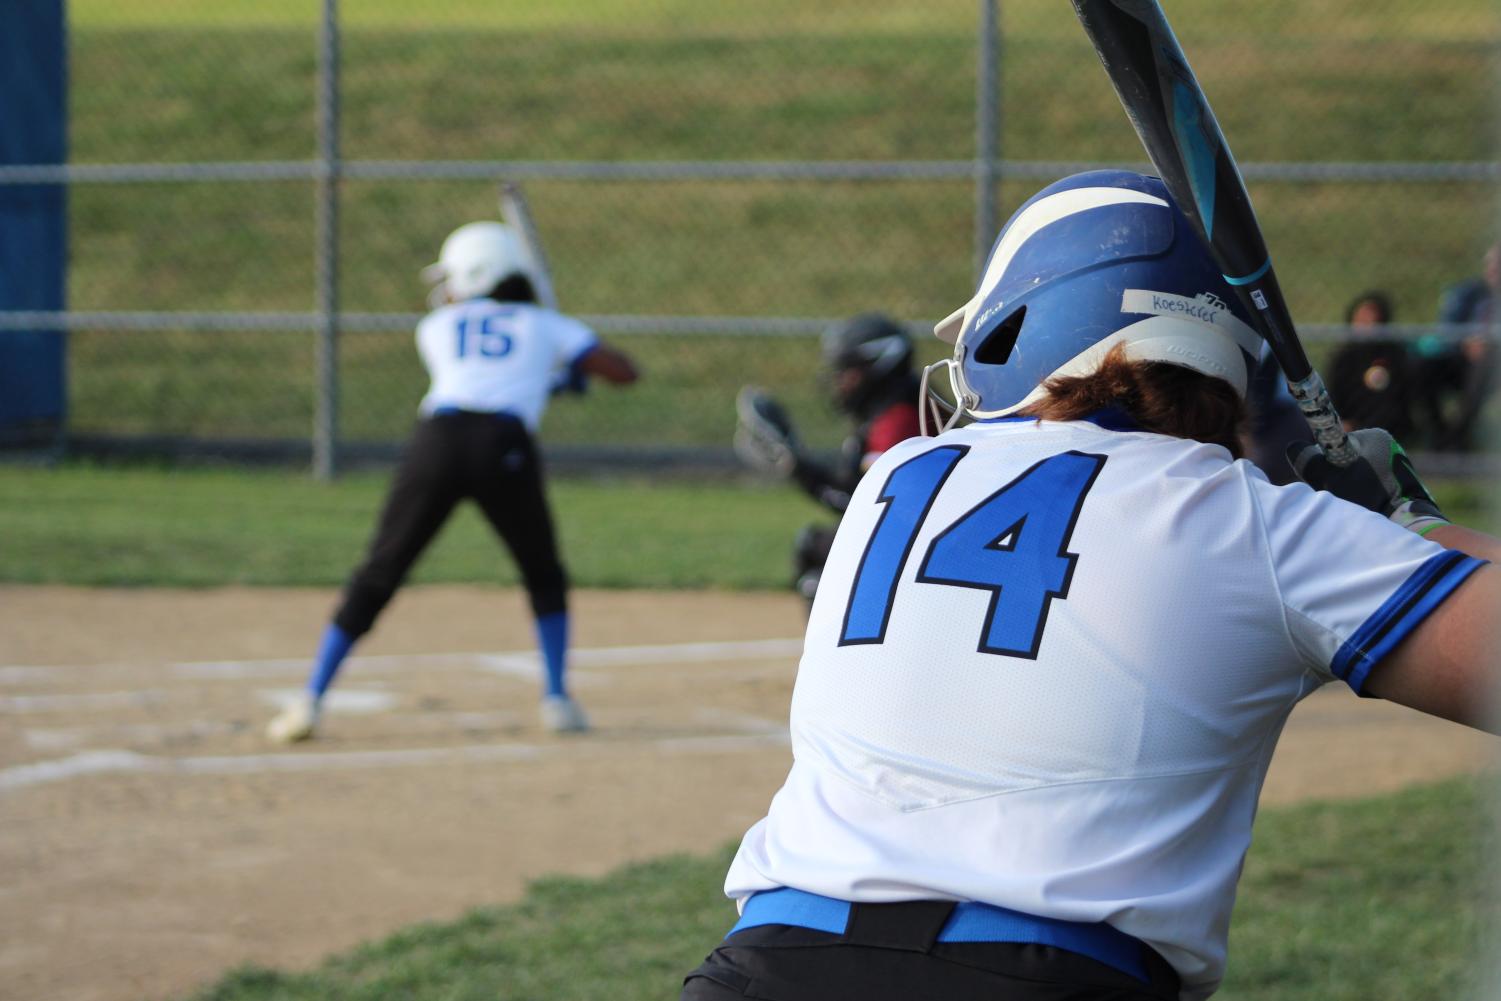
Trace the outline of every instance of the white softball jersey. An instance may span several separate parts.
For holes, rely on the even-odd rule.
[[[1299,700],[1335,678],[1359,691],[1371,668],[1483,562],[1426,541],[1375,514],[1300,484],[1280,488],[1219,446],[1090,424],[1011,418],[908,441],[885,453],[862,480],[842,521],[812,610],[790,712],[794,765],[765,818],[748,831],[726,878],[726,894],[736,898],[783,885],[848,901],[977,900],[1055,919],[1108,923],[1156,948],[1180,973],[1185,1001],[1209,996],[1223,977],[1230,912],[1264,776],[1285,719]]]
[[[538,430],[556,378],[599,344],[596,334],[580,321],[545,308],[519,303],[502,303],[485,297],[441,307],[420,320],[416,335],[418,348],[432,383],[420,406],[420,414],[429,415],[441,408],[514,414],[534,433]]]

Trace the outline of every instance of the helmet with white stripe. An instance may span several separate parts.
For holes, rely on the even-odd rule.
[[[958,406],[954,416],[997,417],[1016,412],[1044,396],[1049,378],[1091,374],[1114,347],[1121,344],[1128,359],[1174,364],[1225,380],[1243,397],[1260,342],[1245,310],[1159,179],[1117,169],[1080,173],[1049,185],[1020,207],[999,234],[974,297],[935,327],[936,336],[955,345],[953,356],[929,368],[947,367]]]

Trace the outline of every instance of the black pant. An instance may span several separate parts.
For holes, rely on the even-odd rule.
[[[687,979],[679,1001],[728,1001],[745,998],[776,1001],[1177,1001],[1180,979],[1161,956],[1143,945],[1147,983],[1088,957],[1050,946],[1021,943],[947,943],[934,941],[953,905],[925,901],[895,904],[855,904],[845,934],[768,924],[740,931],[720,945]]]
[[[420,420],[398,466],[365,561],[354,571],[333,621],[353,638],[367,633],[416,560],[462,498],[473,497],[520,567],[534,614],[539,617],[566,610],[566,574],[558,557],[552,521],[545,498],[540,461],[533,439],[519,419],[511,416],[461,412]]]

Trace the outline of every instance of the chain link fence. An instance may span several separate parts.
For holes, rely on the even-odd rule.
[[[558,400],[543,431],[552,449],[626,461],[727,460],[735,390],[744,382],[774,388],[818,447],[833,445],[842,429],[818,382],[817,330],[833,319],[877,308],[922,329],[969,296],[981,249],[1008,212],[1049,179],[1094,165],[1143,165],[1139,145],[1069,6],[1054,0],[690,4],[679,0],[560,0],[556,3],[362,0],[72,0],[68,7],[70,164],[0,167],[0,183],[66,183],[69,201],[69,313],[0,316],[0,325],[66,328],[70,441],[310,454],[323,475],[348,458],[385,453],[406,434],[426,382],[411,337],[426,292],[416,274],[457,224],[497,216],[497,182],[524,181],[563,303],[637,358],[646,377],[635,388]],[[1294,312],[1320,360],[1342,336],[1346,303],[1372,287],[1392,297],[1398,334],[1413,343],[1450,343],[1470,328],[1434,327],[1443,290],[1480,272],[1482,252],[1497,238],[1497,59],[1501,20],[1490,0],[1331,0],[1318,4],[1166,5],[1242,164]],[[938,357],[941,344],[920,337],[923,358]]]

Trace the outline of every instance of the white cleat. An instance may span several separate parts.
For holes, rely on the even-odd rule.
[[[578,703],[568,696],[551,695],[544,697],[539,708],[544,727],[556,733],[575,733],[584,732],[589,729],[589,724],[586,716]]]
[[[275,744],[290,744],[309,739],[313,736],[319,717],[319,708],[317,702],[310,697],[304,695],[298,697],[269,722],[266,729],[266,737]]]

